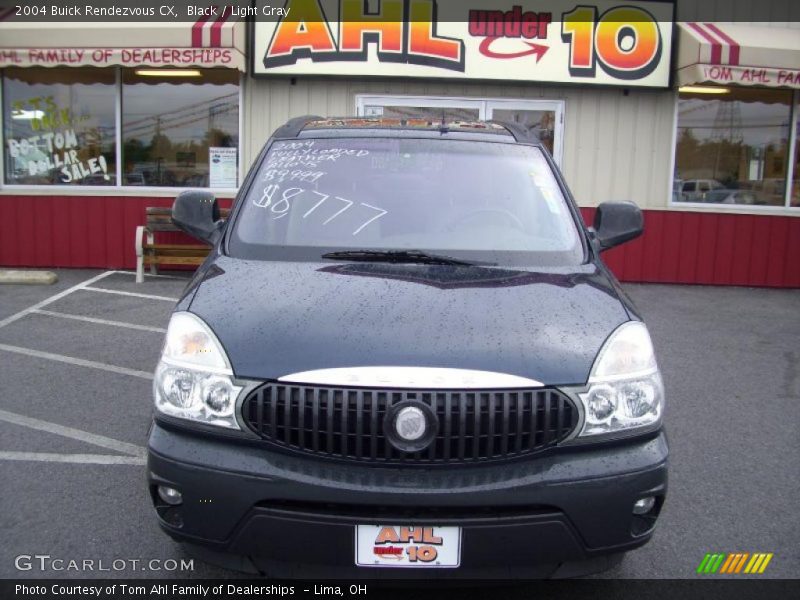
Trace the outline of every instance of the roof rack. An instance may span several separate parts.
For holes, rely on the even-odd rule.
[[[306,126],[313,121],[323,121],[327,118],[314,115],[305,115],[290,119],[283,125],[276,130],[273,136],[276,139],[296,139]],[[504,128],[518,142],[532,143],[537,144],[541,142],[539,136],[534,132],[524,127],[517,123],[498,120],[490,120],[485,122]],[[355,117],[346,117],[341,120],[357,118]]]
[[[305,115],[290,119],[283,125],[277,129],[273,135],[274,139],[292,139],[297,138],[299,134],[308,123],[317,120],[321,120],[322,117],[315,115]]]
[[[499,120],[489,120],[488,123],[492,123],[503,127],[508,130],[510,134],[514,137],[516,141],[521,142],[534,143],[538,144],[542,141],[536,133],[516,123]]]

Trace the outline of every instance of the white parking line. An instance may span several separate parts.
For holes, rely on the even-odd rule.
[[[48,453],[28,452],[0,451],[0,460],[28,461],[91,464],[122,464],[142,466],[146,464],[146,458],[142,457],[105,455],[99,454],[66,454]]]
[[[145,294],[115,290],[105,288],[91,287],[84,287],[83,290],[88,291],[97,292],[134,297],[166,301],[177,302],[180,298]]]
[[[158,278],[180,280],[186,281],[188,283],[192,277],[184,277],[171,275],[155,274],[145,273],[145,278]],[[117,270],[113,273],[127,275],[135,277],[136,273],[131,271]]]
[[[91,317],[44,310],[35,310],[32,314],[39,314],[53,317],[69,319],[105,325],[115,326],[137,330],[147,331],[159,333],[166,333],[166,329],[162,328],[128,323]]]
[[[0,409],[0,420],[37,430],[44,431],[122,453],[131,456],[142,458],[146,456],[146,449],[143,447],[73,428]]]
[[[80,441],[124,454],[124,456],[85,453],[63,454],[43,452],[0,451],[0,460],[109,465],[117,464],[141,466],[146,465],[146,448],[84,431],[0,409],[0,420]],[[94,283],[116,273],[136,276],[131,272],[111,270],[99,274],[43,300],[0,321],[0,328],[33,314],[39,314],[51,317],[68,319],[153,332],[164,334],[166,330],[161,328],[44,310],[43,308],[77,291],[83,290],[173,302],[179,299],[169,297],[90,287]],[[0,344],[0,350],[109,372],[152,380],[152,373],[94,361],[4,344]],[[171,279],[183,279],[170,276],[156,276]]]
[[[0,344],[0,350],[20,354],[51,360],[84,367],[107,371],[119,374],[128,375],[153,380],[153,373],[131,369],[123,367],[63,355],[50,353],[11,345]]]
[[[108,276],[116,272],[114,271],[106,271],[98,275],[49,297],[42,301],[27,308],[4,319],[0,320],[0,327],[3,327],[24,317],[34,311],[42,308],[66,296]]]

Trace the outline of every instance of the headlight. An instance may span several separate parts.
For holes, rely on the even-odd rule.
[[[605,343],[594,363],[586,389],[571,390],[580,400],[583,406],[585,419],[578,438],[586,438],[594,436],[619,437],[641,433],[646,430],[654,430],[660,425],[664,404],[664,390],[651,341],[646,326],[640,322],[628,322],[618,327]]]
[[[208,326],[199,317],[187,312],[174,313],[169,324],[161,359],[157,367],[154,380],[155,409],[166,415],[187,419],[207,424],[239,429],[235,414],[236,401],[243,387],[235,384],[229,361],[222,346]]]

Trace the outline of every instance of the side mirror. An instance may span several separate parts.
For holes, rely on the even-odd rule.
[[[593,227],[600,250],[606,250],[631,240],[642,234],[644,227],[642,211],[633,202],[605,202],[598,206],[595,213]]]
[[[179,229],[196,238],[213,245],[221,238],[224,222],[220,220],[220,213],[217,201],[213,193],[205,191],[195,191],[191,190],[180,193],[175,199],[172,209],[172,221]]]

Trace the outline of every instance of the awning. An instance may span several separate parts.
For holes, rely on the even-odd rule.
[[[0,67],[61,66],[97,66],[200,68],[223,67],[245,71],[245,21],[231,18],[229,12],[224,11],[217,17],[203,17],[194,22],[106,22],[102,23],[60,22],[43,23],[0,21]]]
[[[728,85],[761,86],[800,89],[800,36],[797,29],[748,25],[737,23],[683,22],[679,24],[677,72],[678,85],[709,83]]]

